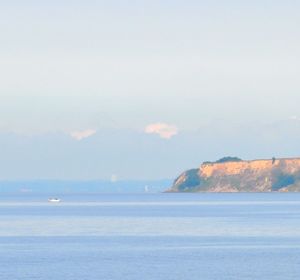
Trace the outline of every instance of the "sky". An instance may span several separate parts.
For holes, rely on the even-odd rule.
[[[198,166],[203,161],[216,159],[226,155],[239,156],[246,159],[259,158],[299,156],[300,120],[299,106],[300,102],[300,34],[299,1],[272,1],[262,0],[244,1],[222,0],[150,1],[66,1],[25,1],[13,0],[0,3],[0,179],[6,180],[31,179],[76,179],[80,180],[103,179],[151,179],[174,178],[185,169]]]

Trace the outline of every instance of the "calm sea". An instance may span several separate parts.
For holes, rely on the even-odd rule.
[[[252,279],[300,279],[300,194],[290,194],[270,193],[268,194],[165,194],[61,195],[62,202],[57,204],[47,202],[48,196],[27,194],[0,196],[0,280],[32,280],[37,279],[54,280],[104,280],[169,280]]]

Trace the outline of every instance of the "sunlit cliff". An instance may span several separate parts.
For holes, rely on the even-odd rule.
[[[265,192],[278,191],[282,192],[295,191],[300,191],[300,158],[287,158],[244,161],[237,158],[232,158],[228,157],[215,162],[207,162],[202,164],[199,168],[188,170],[183,173],[175,180],[173,185],[169,191],[174,192]]]

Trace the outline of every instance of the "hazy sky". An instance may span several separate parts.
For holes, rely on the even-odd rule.
[[[63,1],[12,1],[0,1],[0,179],[60,178],[67,179],[106,179],[114,175],[121,179],[134,178],[169,178],[177,176],[180,171],[223,155],[235,155],[247,158],[255,158],[277,156],[299,156],[300,122],[299,106],[300,102],[300,32],[299,1],[254,0],[250,1],[175,1]]]

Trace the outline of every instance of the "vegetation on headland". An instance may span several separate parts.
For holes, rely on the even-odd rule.
[[[233,162],[239,162],[243,160],[237,157],[225,156],[227,157],[224,157],[218,160],[213,162],[211,161],[206,161],[202,163],[204,164],[211,164],[218,163]]]

